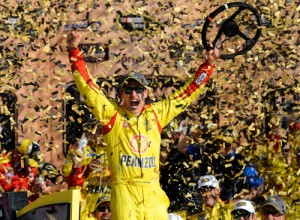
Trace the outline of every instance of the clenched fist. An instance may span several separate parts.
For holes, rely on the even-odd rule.
[[[220,52],[218,48],[215,47],[213,48],[209,51],[207,53],[207,59],[210,64],[211,64],[215,63],[218,59],[220,55]]]
[[[78,46],[81,38],[81,34],[78,32],[74,30],[73,30],[68,33],[66,43],[67,41],[67,47],[69,50],[74,49],[76,49]]]

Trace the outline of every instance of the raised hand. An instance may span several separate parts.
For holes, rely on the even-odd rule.
[[[215,47],[211,49],[212,50],[207,51],[207,61],[211,64],[212,64],[218,60],[220,55],[220,52],[218,48]]]
[[[72,49],[76,49],[78,46],[81,39],[81,34],[75,30],[72,30],[68,33],[66,43],[67,41],[67,47],[69,50]]]

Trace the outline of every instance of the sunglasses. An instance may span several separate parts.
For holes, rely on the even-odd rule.
[[[136,87],[123,87],[123,90],[125,94],[130,94],[134,91],[138,94],[142,94],[144,92],[145,88],[146,87],[140,86]]]
[[[100,212],[105,212],[105,210],[108,210],[110,213],[110,203],[108,202],[106,202],[101,204],[97,207],[97,211]]]
[[[236,209],[238,210],[234,210],[232,213],[232,215],[234,220],[238,220],[243,217],[244,218],[248,218],[251,214],[251,213],[245,210],[241,209]]]
[[[197,191],[203,196],[208,196],[213,194],[212,190],[216,188],[213,187],[205,186],[203,186]]]
[[[282,152],[290,152],[290,149],[289,148],[286,148],[282,149]]]
[[[279,217],[283,215],[284,215],[284,214],[275,209],[262,209],[262,213],[265,215],[271,215],[275,217]]]

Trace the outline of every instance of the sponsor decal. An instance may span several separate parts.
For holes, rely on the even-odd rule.
[[[143,32],[147,31],[154,32],[158,30],[162,30],[163,28],[163,26],[149,17],[145,15],[142,16],[138,14],[128,14],[126,15],[119,11],[117,11],[117,18],[114,20],[118,27],[120,27],[130,33],[131,32],[137,32],[135,31]]]
[[[130,124],[126,121],[124,122],[123,123],[123,127],[125,128],[129,128],[130,126]]]
[[[205,20],[197,20],[192,23],[184,23],[180,26],[184,29],[191,30],[198,29],[202,28],[203,24],[204,26]]]
[[[111,188],[107,186],[95,185],[90,185],[86,186],[86,191],[90,193],[101,194],[110,194],[111,192]]]
[[[129,155],[121,155],[121,160],[120,162],[122,166],[130,167],[145,168],[152,168],[156,167],[156,162],[155,164],[156,159],[154,156],[148,157],[137,157]]]
[[[131,64],[136,65],[145,61],[145,57],[144,55],[139,57],[128,57],[124,55],[123,55],[121,59],[121,63],[133,63]]]
[[[86,20],[88,21],[76,21],[69,23],[66,24],[63,29],[64,32],[67,32],[74,29],[82,31],[89,31],[91,30],[95,32],[98,32],[102,26],[103,25],[101,21],[90,21]]]
[[[147,119],[145,119],[144,124],[145,126],[147,131],[151,130],[152,128],[150,121]]]
[[[119,20],[120,23],[123,28],[128,31],[139,30],[144,30],[146,25],[144,21],[144,18],[140,16],[136,15],[129,15],[127,16],[121,16]]]
[[[237,207],[242,207],[246,206],[246,203],[244,202],[239,202],[238,204],[237,202]]]
[[[84,51],[83,55],[86,62],[98,62],[105,61],[109,59],[109,47],[105,46],[100,43],[95,43],[97,44],[80,44],[79,46],[80,50],[82,50]]]
[[[204,72],[202,72],[202,74],[195,80],[197,81],[195,81],[197,85],[200,85],[204,80],[207,76],[208,75]]]
[[[208,178],[203,178],[201,182],[201,183],[205,183],[210,181],[210,179]]]
[[[130,141],[130,144],[132,148],[133,152],[144,154],[149,146],[149,141],[146,136],[142,135],[136,135],[132,137]]]

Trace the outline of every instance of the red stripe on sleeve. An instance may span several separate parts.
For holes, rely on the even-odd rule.
[[[185,98],[189,96],[202,85],[206,83],[209,79],[213,71],[214,67],[214,65],[209,64],[208,61],[207,61],[200,65],[200,66],[197,71],[191,84],[180,94],[175,98],[182,97],[180,98]]]
[[[158,129],[161,134],[162,130],[162,127],[158,119],[156,112],[153,110],[153,112],[155,116],[156,120],[157,118],[157,123]]]
[[[85,63],[83,55],[81,54],[79,48],[74,49],[76,50],[70,50],[69,53],[69,59],[72,64],[71,69],[73,70],[71,71],[77,70],[81,75],[85,81],[88,86],[95,91],[100,89],[98,85],[94,83],[86,67],[86,63]]]
[[[107,124],[102,127],[103,135],[104,135],[110,132],[114,125],[116,121],[117,116],[117,112],[116,112],[108,124]]]

